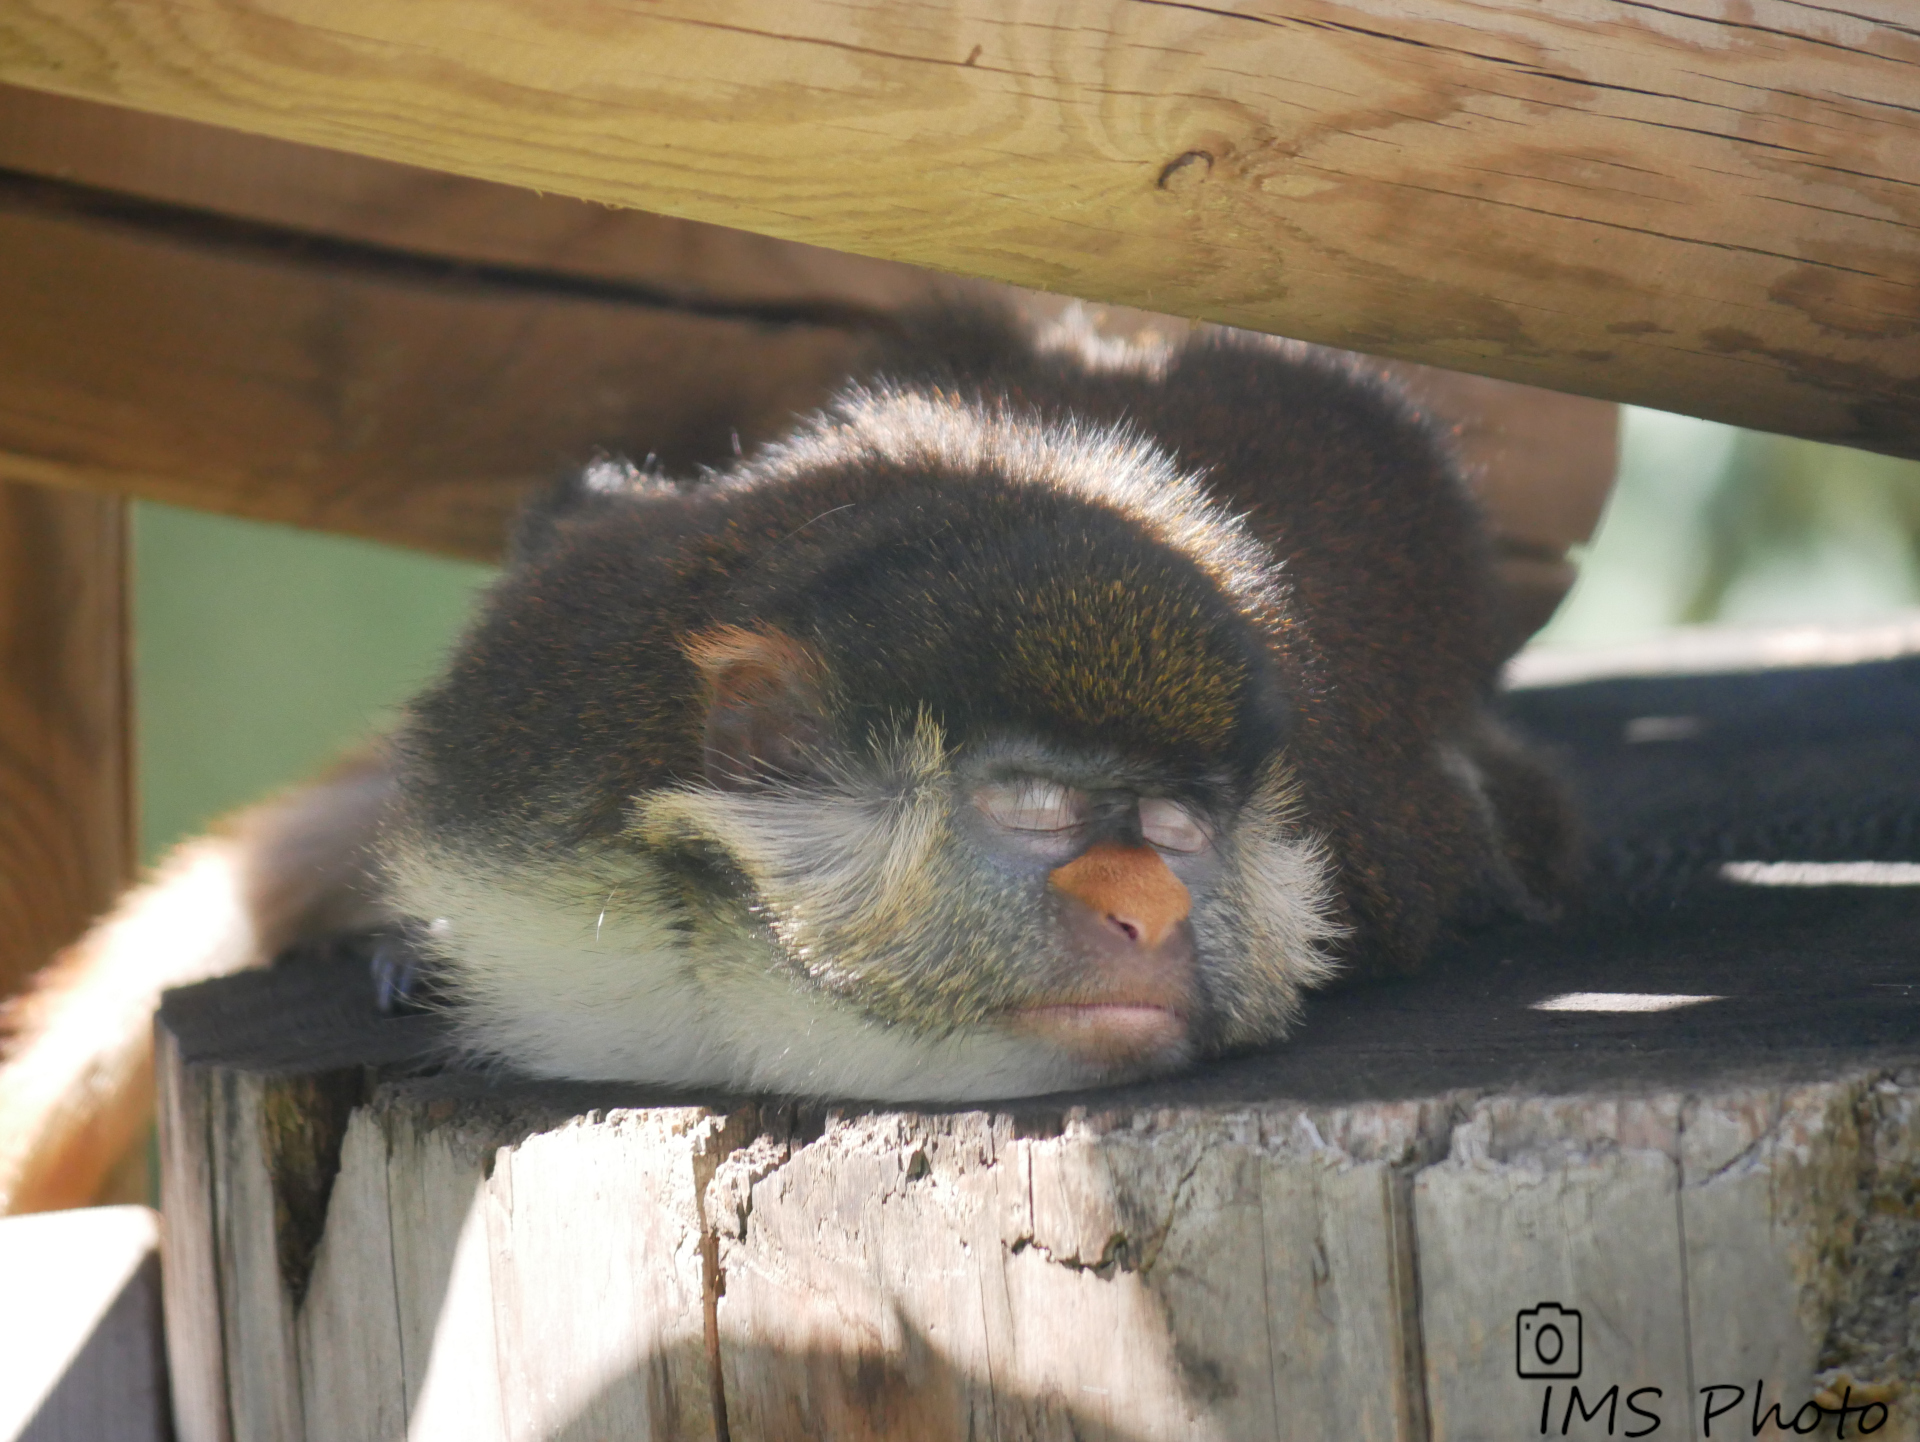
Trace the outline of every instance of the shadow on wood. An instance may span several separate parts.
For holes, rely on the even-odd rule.
[[[713,1437],[716,1401],[732,1437],[1458,1438],[1516,1434],[1538,1420],[1542,1384],[1515,1375],[1516,1313],[1545,1301],[1584,1311],[1586,1372],[1680,1424],[1699,1385],[1759,1379],[1794,1407],[1813,1396],[1845,1330],[1896,1295],[1917,1238],[1900,1231],[1867,1248],[1874,1215],[1920,1177],[1920,1071],[1892,1037],[1844,1038],[1851,1001],[1874,997],[1882,962],[1817,956],[1825,994],[1792,1022],[1817,1042],[1798,1053],[1752,1041],[1750,1006],[1712,1022],[1531,1012],[1530,997],[1579,986],[1625,989],[1636,966],[1681,989],[1728,988],[1728,972],[1677,972],[1675,956],[1601,955],[1576,933],[1515,963],[1497,944],[1416,981],[1317,999],[1295,1043],[1154,1086],[974,1109],[891,1110],[682,1096],[604,1086],[503,1085],[445,1068],[433,1020],[376,1018],[357,970],[285,967],[171,994],[162,1017],[170,1325],[182,1437]],[[289,1099],[331,1095],[337,1151],[285,1147]],[[326,1190],[321,1227],[293,1197]],[[1906,927],[1911,897],[1885,920]]]

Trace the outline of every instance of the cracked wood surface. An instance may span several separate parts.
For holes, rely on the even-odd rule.
[[[248,0],[214,8],[177,0],[127,7],[100,0],[6,0],[0,7],[0,81],[761,233],[1824,439],[1920,455],[1920,29],[1904,0],[1825,6],[1792,1],[1270,0],[1235,7],[1148,0],[960,0],[912,4],[675,0],[635,8],[434,0],[398,7],[361,0]]]
[[[1705,1386],[1762,1381],[1793,1413],[1844,1363],[1857,1383],[1905,1366],[1920,1167],[1920,1069],[1859,1038],[1847,996],[1881,987],[1873,962],[1830,969],[1794,1025],[1824,1039],[1817,1075],[1756,1041],[1738,1013],[1705,1038],[1648,1021],[1639,1081],[1603,1063],[1580,1076],[1579,1044],[1623,1023],[1531,1016],[1568,1053],[1557,1090],[1491,1084],[1499,1066],[1459,1060],[1486,1001],[1457,978],[1414,983],[1405,1015],[1360,992],[1332,1008],[1381,1020],[1426,1012],[1458,1050],[1434,1061],[1422,1033],[1380,1039],[1408,1053],[1410,1073],[1382,1073],[1309,1025],[1296,1046],[1151,1086],[977,1108],[898,1110],[697,1096],[607,1086],[504,1084],[440,1067],[433,1020],[375,1018],[353,967],[282,967],[171,993],[161,1018],[170,1321],[181,1439],[677,1439],[1458,1439],[1534,1435],[1545,1383],[1516,1377],[1516,1312],[1547,1301],[1583,1311],[1586,1406],[1615,1382],[1681,1436]],[[286,1145],[285,1097],[357,1096],[330,1148]],[[1914,1399],[1877,1386],[1893,1407],[1875,1436],[1914,1438]],[[309,1228],[281,1196],[329,1196],[320,1229],[291,1242],[275,1230]],[[1499,968],[1520,993],[1542,978]],[[1622,1427],[1647,1425],[1616,1399]]]

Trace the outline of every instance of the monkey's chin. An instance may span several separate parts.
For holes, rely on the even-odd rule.
[[[1061,1050],[1077,1062],[1106,1072],[1134,1074],[1177,1067],[1192,1058],[1191,1040],[1186,1018],[1168,1007],[1135,1003],[1063,1003],[1028,1007],[1007,1015],[1006,1024],[1015,1034],[1041,1040]]]

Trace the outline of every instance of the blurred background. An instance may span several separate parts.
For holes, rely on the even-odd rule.
[[[225,809],[303,775],[392,716],[406,696],[432,677],[490,569],[356,541],[140,503],[136,509],[136,666],[143,856],[148,860]],[[1680,624],[1863,621],[1920,605],[1920,465],[1646,410],[1625,410],[1620,477],[1593,541],[1579,553],[1579,580],[1534,646],[1589,647],[1641,640]]]
[[[134,669],[141,859],[148,861],[222,812],[306,774],[392,717],[398,705],[433,676],[492,568],[331,535],[138,502],[134,505]]]
[[[1754,625],[1860,622],[1920,605],[1920,464],[1631,407],[1623,409],[1620,475],[1591,543],[1577,551],[1578,581],[1552,620],[1532,641],[1536,647],[1584,647],[1642,640],[1677,625],[1719,622]]]

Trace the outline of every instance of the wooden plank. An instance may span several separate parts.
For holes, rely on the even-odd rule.
[[[707,1195],[726,1283],[718,1310],[729,1423],[735,1437],[792,1437],[812,1422],[834,1437],[948,1436],[1285,1437],[1421,1438],[1419,1378],[1406,1373],[1412,1297],[1395,1289],[1393,1168],[1420,1155],[1436,1115],[1415,1105],[1354,1111],[1265,1108],[1252,1112],[1071,1112],[1060,1136],[1021,1136],[1016,1117],[880,1115],[829,1119],[824,1135],[798,1146],[763,1137],[724,1160]]]
[[[130,238],[187,247],[216,262],[251,258],[283,275],[305,272],[461,293],[472,304],[512,282],[514,297],[610,307],[621,332],[670,356],[705,328],[716,354],[698,371],[679,364],[604,430],[565,434],[546,395],[492,397],[497,436],[546,438],[560,455],[612,444],[688,458],[764,432],[779,416],[760,414],[770,385],[810,400],[847,356],[848,345],[778,345],[750,323],[813,316],[828,331],[854,330],[930,293],[937,279],[924,271],[716,227],[604,206],[0,85],[0,201],[43,220],[86,225],[96,239]],[[151,384],[81,373],[73,358],[116,353],[130,328],[117,275],[153,263],[138,253],[103,255],[104,275],[68,279],[86,297],[61,308],[57,323],[16,328],[0,359],[26,385],[59,387],[47,407],[70,420],[53,434],[39,408],[12,429],[0,410],[0,465],[70,484],[153,492],[156,468],[169,472],[166,496],[212,507],[262,505],[270,518],[342,523],[402,541],[433,535],[433,519],[395,503],[415,490],[472,513],[441,525],[454,547],[478,545],[480,525],[500,526],[508,497],[476,495],[433,474],[436,443],[387,446],[380,439],[469,426],[463,410],[422,413],[419,397],[436,379],[358,374],[354,347],[312,357],[307,387],[317,395],[343,385],[354,393],[362,450],[289,483],[288,433],[250,420],[258,401],[234,376],[275,358],[247,348],[272,330],[264,317],[194,348],[173,324],[162,329],[171,394],[224,421],[198,459],[154,424]],[[1394,374],[1449,425],[1496,518],[1522,635],[1546,617],[1572,577],[1560,553],[1589,534],[1613,474],[1616,418],[1611,405],[1403,363]],[[296,307],[284,324],[297,333],[356,329],[355,315],[330,319]],[[1121,331],[1186,328],[1162,315],[1109,311],[1105,323]],[[678,316],[654,339],[630,309],[642,297]],[[455,455],[463,476],[502,456],[497,446],[484,456]],[[218,450],[229,473],[252,472],[252,484],[209,477]],[[20,287],[54,284],[21,255]],[[674,441],[693,417],[707,435],[699,447]],[[357,481],[346,497],[327,488],[349,464]],[[1028,294],[1021,303],[1044,308],[1060,302]],[[308,494],[272,497],[292,483]],[[766,371],[792,367],[782,383]]]
[[[389,1142],[388,1183],[409,1437],[420,1442],[506,1442],[508,1434],[499,1377],[486,1181],[496,1149],[508,1136],[470,1105],[464,1107],[430,1082],[394,1088],[397,1104],[382,1109]]]
[[[133,853],[127,667],[127,540],[124,502],[108,497],[65,495],[0,480],[0,744],[0,1001],[19,990],[28,975],[84,930],[126,883]]]
[[[342,991],[340,974],[293,967],[251,975],[257,984],[222,993],[198,1014],[198,1028],[156,1027],[169,1347],[176,1424],[182,1442],[221,1442],[260,1437],[296,1440],[305,1434],[306,1409],[299,1383],[301,1348],[318,1333],[350,1331],[335,1304],[340,1270],[363,1256],[371,1223],[385,1224],[369,1201],[385,1184],[369,1174],[386,1149],[353,1125],[370,1069],[431,1052],[433,1033],[422,1018],[381,1021],[360,997]],[[330,1237],[326,1229],[337,1178],[349,1171],[339,1215],[361,1224]],[[373,1301],[395,1315],[394,1265],[384,1293],[355,1298],[379,1322]],[[354,1384],[377,1398],[377,1370]],[[304,1305],[317,1281],[322,1293],[311,1309]],[[387,1364],[401,1366],[397,1349],[388,1349]],[[377,1240],[372,1255],[384,1258],[385,1240]]]
[[[181,0],[125,8],[106,0],[12,0],[0,9],[0,80],[748,230],[1830,440],[1920,454],[1920,272],[1916,272],[1915,30],[1901,0],[1868,0],[1841,10],[1768,0],[1732,11],[1718,1],[1545,7],[1522,0],[1276,0],[1243,9],[1052,0],[952,0],[936,5],[756,0],[587,8],[492,0],[481,24],[467,0],[392,6],[360,0],[279,0],[208,7]]]
[[[699,1107],[662,1107],[642,1111],[610,1110],[588,1119],[551,1124],[498,1155],[484,1201],[492,1266],[497,1366],[508,1436],[519,1442],[567,1435],[688,1439],[714,1438],[703,1333],[703,1296],[694,1164],[701,1143],[719,1124]]]
[[[350,1115],[326,1209],[326,1228],[318,1241],[296,1326],[304,1436],[336,1442],[383,1442],[407,1435],[404,1369],[393,1364],[403,1357],[397,1287],[391,1285],[384,1296],[366,1283],[373,1277],[395,1275],[395,1237],[389,1201],[386,1136],[368,1109],[359,1108]]]
[[[1851,1269],[1828,1244],[1833,1237],[1856,1237],[1872,1203],[1857,1174],[1862,1156],[1899,1157],[1907,1149],[1892,1137],[1882,1149],[1860,1134],[1860,1120],[1874,1112],[1876,1097],[1868,1086],[1832,1084],[1791,1089],[1755,1088],[1691,1100],[1681,1110],[1678,1143],[1689,1321],[1688,1356],[1695,1387],[1743,1385],[1750,1401],[1761,1379],[1777,1401],[1792,1396],[1796,1381],[1823,1366],[1821,1355]],[[1720,1320],[1733,1315],[1750,1319],[1744,1327],[1726,1328]]]
[[[0,1277],[4,1277],[6,1304],[0,1310],[0,1436],[12,1442],[172,1442],[166,1407],[165,1360],[161,1321],[158,1217],[144,1206],[112,1206],[0,1220]]]
[[[781,326],[577,297],[448,293],[420,280],[320,268],[269,253],[250,258],[45,211],[0,217],[0,472],[55,486],[112,492],[490,559],[524,493],[600,448],[658,455],[682,472],[773,433],[824,395],[854,354],[859,332],[836,326]],[[1458,446],[1507,546],[1501,561],[1525,596],[1519,626],[1528,633],[1544,620],[1572,578],[1560,554],[1590,533],[1613,474],[1617,415],[1609,404],[1404,364],[1394,374],[1457,435]],[[1164,317],[1126,317],[1121,328],[1175,326]],[[486,233],[447,229],[434,237],[449,246]],[[392,196],[397,211],[432,194]]]
[[[1580,1100],[1500,1099],[1481,1103],[1454,1133],[1449,1160],[1420,1173],[1416,1187],[1434,1440],[1514,1433],[1520,1420],[1548,1416],[1550,1433],[1569,1421],[1575,1373],[1520,1372],[1518,1315],[1543,1303],[1579,1312],[1579,1385],[1585,1410],[1618,1386],[1612,1410],[1622,1430],[1652,1429],[1651,1417],[1670,1425],[1763,1387],[1790,1419],[1810,1397],[1839,1299],[1848,1287],[1845,1250],[1868,1210],[1857,1176],[1865,1146],[1856,1119],[1874,1109],[1873,1085],[1855,1080],[1793,1088],[1735,1088],[1707,1097],[1653,1095],[1599,1108]],[[1782,1430],[1743,1427],[1741,1435],[1786,1436]],[[1909,1150],[1903,1139],[1888,1148],[1890,1161]]]
[[[1427,1424],[1417,1293],[1408,1241],[1410,1222],[1407,1180],[1445,1133],[1439,1108],[1417,1104],[1300,1113],[1284,1136],[1268,1135],[1258,1198],[1266,1316],[1283,1324],[1269,1327],[1267,1369],[1273,1380],[1275,1417],[1270,1435],[1308,1435],[1331,1424],[1337,1436],[1425,1439]],[[1192,1297],[1187,1314],[1207,1318],[1223,1333],[1234,1327],[1229,1317],[1214,1314],[1203,1295]],[[1241,1266],[1252,1250],[1218,1248],[1212,1261],[1216,1271]],[[1372,1375],[1372,1385],[1355,1390],[1353,1380]]]
[[[494,556],[519,496],[602,447],[656,454],[679,470],[730,455],[735,434],[748,444],[818,398],[844,365],[857,328],[928,290],[932,278],[911,269],[745,234],[0,85],[0,473],[56,485],[111,491],[464,554]]]
[[[295,1329],[295,1281],[282,1267],[279,1243],[285,1231],[284,1202],[275,1184],[276,1150],[269,1143],[271,1113],[277,1113],[303,1131],[311,1121],[305,1107],[288,1117],[290,1094],[278,1075],[228,1071],[214,1077],[208,1132],[213,1185],[215,1258],[220,1287],[221,1342],[229,1413],[235,1441],[304,1442],[305,1434]],[[301,1101],[311,1101],[317,1089],[308,1087]]]
[[[126,503],[115,496],[66,494],[8,481],[0,466],[0,1059],[17,1054],[9,1033],[30,1033],[83,978],[88,960],[76,948],[48,967],[112,902],[132,871],[134,805],[128,659],[128,543]],[[105,1107],[65,1128],[54,1146],[40,1132],[0,1134],[0,1212],[24,1212],[113,1201],[145,1203],[149,1196],[145,1113],[151,1102],[143,1062],[130,1107]],[[44,1115],[55,1090],[86,1069],[84,1057],[42,1057],[45,1065],[9,1068],[0,1083],[0,1110],[15,1116]],[[97,1062],[85,1083],[103,1097],[118,1090],[117,1058]],[[28,981],[43,966],[36,991]]]
[[[0,475],[143,497],[468,555],[495,556],[521,495],[602,447],[656,455],[683,472],[765,435],[821,396],[845,364],[859,326],[929,289],[923,272],[719,228],[632,212],[20,89],[0,86]]]
[[[594,280],[647,287],[664,301],[781,311],[814,306],[827,313],[887,312],[926,294],[933,279],[922,270],[732,229],[581,200],[47,93],[0,84],[0,169],[299,233],[309,239],[332,237],[473,264],[517,267],[558,280]]]
[[[1543,1309],[1536,1322],[1560,1326],[1565,1350],[1547,1361],[1582,1356],[1564,1375],[1578,1377],[1588,1400],[1618,1382],[1624,1394],[1655,1387],[1677,1421],[1692,1394],[1688,1357],[1687,1240],[1682,1233],[1675,1148],[1679,1099],[1663,1096],[1605,1104],[1503,1098],[1479,1105],[1453,1136],[1448,1161],[1422,1172],[1414,1184],[1433,1439],[1439,1442],[1518,1433],[1546,1407],[1535,1355],[1519,1334],[1521,1313]],[[1580,1312],[1584,1331],[1576,1342],[1562,1312]],[[1562,1381],[1553,1426],[1563,1421],[1570,1394]],[[1622,1402],[1616,1408],[1628,1427],[1645,1426]],[[1807,1392],[1811,1367],[1796,1379]]]
[[[534,294],[453,292],[370,275],[192,249],[169,239],[109,230],[82,218],[0,211],[0,475],[65,487],[112,490],[264,520],[319,527],[461,555],[495,556],[520,497],[602,446],[660,458],[683,472],[784,425],[797,408],[816,402],[846,361],[850,332],[814,326],[779,327]]]

